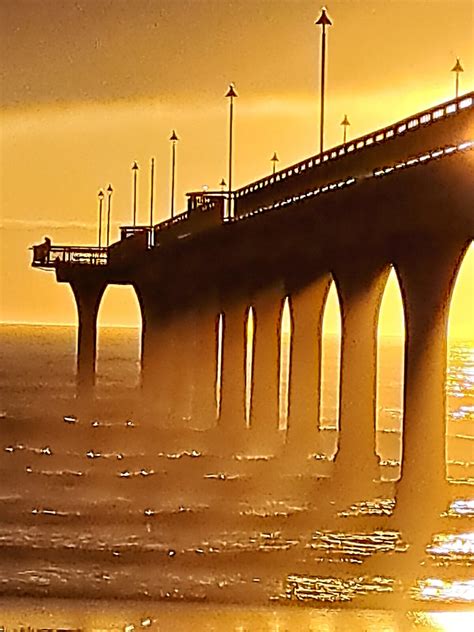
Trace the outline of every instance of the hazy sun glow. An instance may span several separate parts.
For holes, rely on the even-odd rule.
[[[131,221],[131,163],[137,159],[139,166],[138,221],[148,219],[150,156],[156,157],[156,222],[169,216],[170,161],[169,130],[176,129],[179,135],[176,198],[178,210],[184,206],[184,192],[201,187],[204,182],[214,189],[227,173],[227,104],[223,96],[230,80],[235,81],[239,95],[235,113],[234,182],[237,187],[271,172],[271,156],[277,150],[280,169],[316,152],[318,133],[318,71],[319,37],[314,27],[316,8],[311,0],[301,0],[295,12],[293,2],[274,0],[269,21],[265,3],[252,3],[252,19],[248,20],[249,2],[237,0],[229,11],[227,3],[208,0],[186,3],[186,19],[180,2],[146,2],[140,12],[134,8],[137,3],[110,3],[100,0],[92,3],[22,2],[6,0],[0,4],[2,45],[0,68],[2,80],[1,188],[0,321],[9,322],[76,323],[75,307],[66,287],[57,285],[52,275],[31,270],[28,247],[48,234],[54,243],[93,244],[97,242],[97,190],[113,183],[112,237],[116,238],[118,225]],[[329,37],[325,142],[328,147],[342,142],[341,118],[346,112],[350,120],[349,137],[353,138],[452,97],[455,80],[450,70],[456,57],[461,57],[465,71],[461,79],[461,92],[472,90],[474,51],[472,45],[472,2],[457,0],[455,11],[446,12],[444,2],[410,2],[410,20],[406,20],[406,2],[333,1],[329,10],[334,23]],[[451,335],[465,338],[474,280],[471,263],[455,291],[464,297],[457,308],[465,317],[452,316]],[[117,296],[104,310],[102,323],[118,325],[137,324],[136,304]],[[183,75],[183,60],[192,60],[193,71]],[[423,45],[420,44],[418,24],[423,23]],[[200,33],[213,33],[212,44]],[[393,331],[401,326],[393,316]],[[106,10],[107,20],[97,18]],[[22,292],[8,291],[21,286]]]

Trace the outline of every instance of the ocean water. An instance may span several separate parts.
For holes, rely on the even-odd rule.
[[[337,430],[330,422],[322,433],[326,453],[295,467],[283,450],[274,456],[251,457],[243,453],[227,454],[217,433],[178,428],[176,424],[149,417],[141,402],[139,386],[138,333],[131,329],[100,331],[97,396],[84,404],[74,399],[75,332],[73,328],[0,326],[0,625],[8,629],[31,625],[38,628],[197,630],[455,630],[472,629],[474,542],[474,357],[472,344],[461,342],[451,347],[447,385],[449,416],[447,427],[448,475],[452,482],[452,502],[437,522],[420,558],[410,557],[410,534],[397,530],[390,517],[400,454],[401,413],[399,408],[400,374],[395,341],[387,341],[376,448],[382,461],[380,479],[369,496],[349,497],[343,491],[327,493]]]

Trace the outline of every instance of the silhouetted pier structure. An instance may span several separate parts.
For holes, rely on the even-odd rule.
[[[290,384],[287,448],[305,456],[317,449],[319,429],[322,315],[331,279],[335,280],[341,305],[342,323],[339,440],[336,469],[347,483],[348,471],[357,472],[359,481],[372,481],[379,471],[375,448],[377,323],[381,299],[391,265],[396,269],[402,293],[406,322],[402,476],[396,503],[418,502],[418,510],[442,501],[447,487],[445,471],[445,385],[447,357],[447,328],[451,293],[464,254],[474,236],[474,96],[472,92],[307,159],[234,191],[230,210],[228,193],[188,193],[188,210],[155,226],[122,227],[121,238],[107,248],[52,246],[49,261],[40,265],[55,269],[58,282],[69,283],[76,299],[79,320],[77,362],[78,384],[88,387],[94,384],[96,356],[96,319],[102,295],[109,284],[131,284],[137,294],[142,316],[142,387],[162,414],[198,419],[202,427],[220,426],[225,433],[272,447],[281,440],[278,425],[278,389],[281,309],[284,298],[289,297],[292,322]],[[249,305],[254,307],[256,323],[254,346],[251,416],[249,427],[245,421],[245,319]],[[220,314],[223,320],[221,407],[217,419],[215,399],[217,343],[216,329]]]

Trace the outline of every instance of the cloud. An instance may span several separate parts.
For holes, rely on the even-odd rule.
[[[3,230],[15,229],[36,230],[39,228],[50,230],[73,229],[90,231],[91,230],[96,230],[96,225],[90,222],[64,221],[60,222],[52,220],[34,220],[12,219],[5,219],[0,222],[0,229]]]

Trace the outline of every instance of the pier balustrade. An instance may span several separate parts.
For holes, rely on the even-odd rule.
[[[236,200],[256,191],[270,186],[275,183],[295,176],[329,161],[333,161],[353,152],[357,152],[375,144],[380,144],[418,128],[429,125],[463,110],[474,107],[474,92],[470,92],[458,98],[415,114],[396,123],[335,147],[320,154],[311,157],[297,163],[270,176],[265,177],[239,189],[235,193]]]
[[[55,245],[46,250],[40,250],[35,246],[31,248],[33,255],[32,266],[42,268],[55,268],[59,263],[64,264],[71,264],[94,266],[103,266],[108,264],[108,247],[83,246]]]

